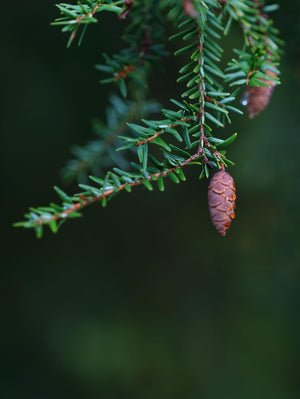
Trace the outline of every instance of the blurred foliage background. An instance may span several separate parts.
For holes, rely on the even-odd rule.
[[[170,184],[164,193],[136,189],[115,199],[105,210],[96,205],[85,211],[83,219],[68,222],[57,235],[48,234],[39,242],[31,231],[12,229],[12,222],[21,219],[28,206],[45,205],[57,198],[51,186],[57,184],[70,193],[76,188],[61,186],[59,171],[69,157],[69,146],[92,139],[90,120],[94,117],[103,117],[110,87],[98,85],[99,73],[92,67],[101,61],[102,51],[111,53],[123,47],[119,37],[124,24],[111,16],[89,29],[82,47],[65,48],[67,37],[48,24],[58,15],[53,1],[21,0],[1,5],[1,129],[2,231],[0,309],[1,314],[0,343],[1,358],[0,395],[2,399],[70,399],[130,399],[220,399],[295,399],[300,397],[299,359],[300,311],[299,180],[299,85],[300,75],[299,52],[299,3],[295,0],[281,1],[281,10],[274,15],[286,44],[282,65],[282,85],[275,89],[271,103],[263,114],[253,121],[239,116],[220,136],[226,137],[237,130],[240,135],[229,151],[237,166],[230,170],[236,181],[238,193],[237,216],[226,238],[219,237],[209,219],[206,197],[207,181],[197,181],[198,171],[191,168],[189,181],[178,185]],[[165,72],[154,71],[150,94],[169,107],[169,98],[178,98],[179,91],[175,82],[181,60],[170,57],[165,62]],[[228,52],[240,33],[237,28],[227,46]]]

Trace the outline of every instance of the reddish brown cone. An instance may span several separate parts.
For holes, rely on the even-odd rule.
[[[209,211],[212,222],[217,230],[224,237],[230,225],[232,220],[235,216],[234,210],[235,208],[236,191],[234,181],[232,177],[228,173],[224,171],[219,171],[211,178],[208,189],[208,197]]]
[[[274,89],[275,83],[272,81],[264,79],[260,79],[264,82],[271,86],[270,87],[262,86],[257,86],[259,87],[249,85],[246,90],[245,96],[246,108],[250,119],[252,119],[262,112],[268,104],[272,95]],[[272,71],[267,70],[266,74],[271,77],[276,77],[276,73]]]

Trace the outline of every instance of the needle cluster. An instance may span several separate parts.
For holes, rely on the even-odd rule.
[[[196,165],[200,178],[209,178],[213,173],[226,170],[233,165],[226,152],[228,146],[236,139],[237,132],[225,139],[217,136],[219,129],[230,123],[232,113],[243,114],[236,102],[240,88],[273,87],[279,83],[278,67],[281,42],[268,13],[277,9],[277,5],[265,5],[264,1],[248,0],[244,1],[236,0],[138,0],[100,1],[84,0],[75,4],[58,4],[61,15],[53,24],[63,26],[63,31],[69,34],[68,46],[77,39],[81,43],[88,25],[98,22],[99,13],[112,12],[120,19],[128,21],[124,36],[126,47],[116,55],[104,55],[105,64],[96,65],[102,76],[101,82],[116,86],[123,98],[113,95],[105,124],[97,124],[97,139],[83,147],[77,147],[74,152],[75,158],[69,161],[64,171],[68,178],[81,178],[90,174],[90,184],[79,184],[81,191],[73,195],[68,195],[56,186],[55,189],[61,200],[60,204],[51,203],[48,207],[31,208],[25,216],[26,220],[15,225],[27,228],[34,228],[38,237],[42,236],[43,226],[49,226],[54,233],[68,219],[79,217],[83,208],[99,201],[103,206],[122,191],[130,191],[137,186],[142,186],[151,191],[156,185],[162,192],[166,178],[176,183],[185,180],[184,170],[187,166]],[[186,62],[179,71],[178,82],[186,82],[186,89],[171,101],[173,106],[160,109],[162,117],[149,119],[150,115],[158,112],[158,104],[147,98],[148,77],[163,57],[167,55],[164,28],[168,19],[174,24],[174,34],[169,38],[177,44],[175,55],[185,54]],[[242,48],[233,50],[234,57],[223,71],[220,66],[223,50],[220,39],[229,34],[233,23],[239,24],[244,41]]]

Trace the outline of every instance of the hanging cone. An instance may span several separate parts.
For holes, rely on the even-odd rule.
[[[265,109],[269,102],[273,92],[275,85],[276,84],[272,81],[264,79],[260,80],[266,83],[271,87],[261,86],[257,86],[259,87],[249,85],[247,87],[243,101],[242,101],[246,106],[249,118],[252,119],[261,113]],[[276,77],[276,73],[267,69],[266,74],[271,77]]]
[[[208,189],[208,197],[209,211],[212,222],[217,230],[224,237],[230,225],[232,220],[235,216],[234,210],[235,208],[236,191],[234,181],[232,177],[228,173],[224,171],[219,171],[213,175],[210,181]]]

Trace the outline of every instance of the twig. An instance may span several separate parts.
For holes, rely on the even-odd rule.
[[[81,196],[77,198],[81,201],[75,204],[72,204],[64,211],[46,218],[42,217],[35,220],[35,225],[41,225],[48,224],[52,221],[56,221],[65,219],[74,212],[77,212],[90,205],[110,196],[111,194],[116,193],[122,191],[128,187],[134,187],[143,184],[144,180],[150,181],[156,178],[160,177],[164,177],[177,169],[181,169],[185,166],[194,161],[198,158],[200,158],[203,154],[198,151],[196,153],[181,163],[181,164],[163,171],[155,173],[146,178],[139,179],[131,183],[125,183],[121,185],[117,188],[104,191],[103,194],[98,195],[93,197]]]
[[[167,126],[167,128],[164,128],[157,132],[155,134],[148,138],[139,142],[135,143],[135,146],[139,146],[150,142],[156,138],[164,133],[165,133],[166,129],[175,127],[180,126],[182,122],[190,122],[195,121],[195,118],[187,118],[185,117]],[[199,115],[195,115],[196,118]]]

